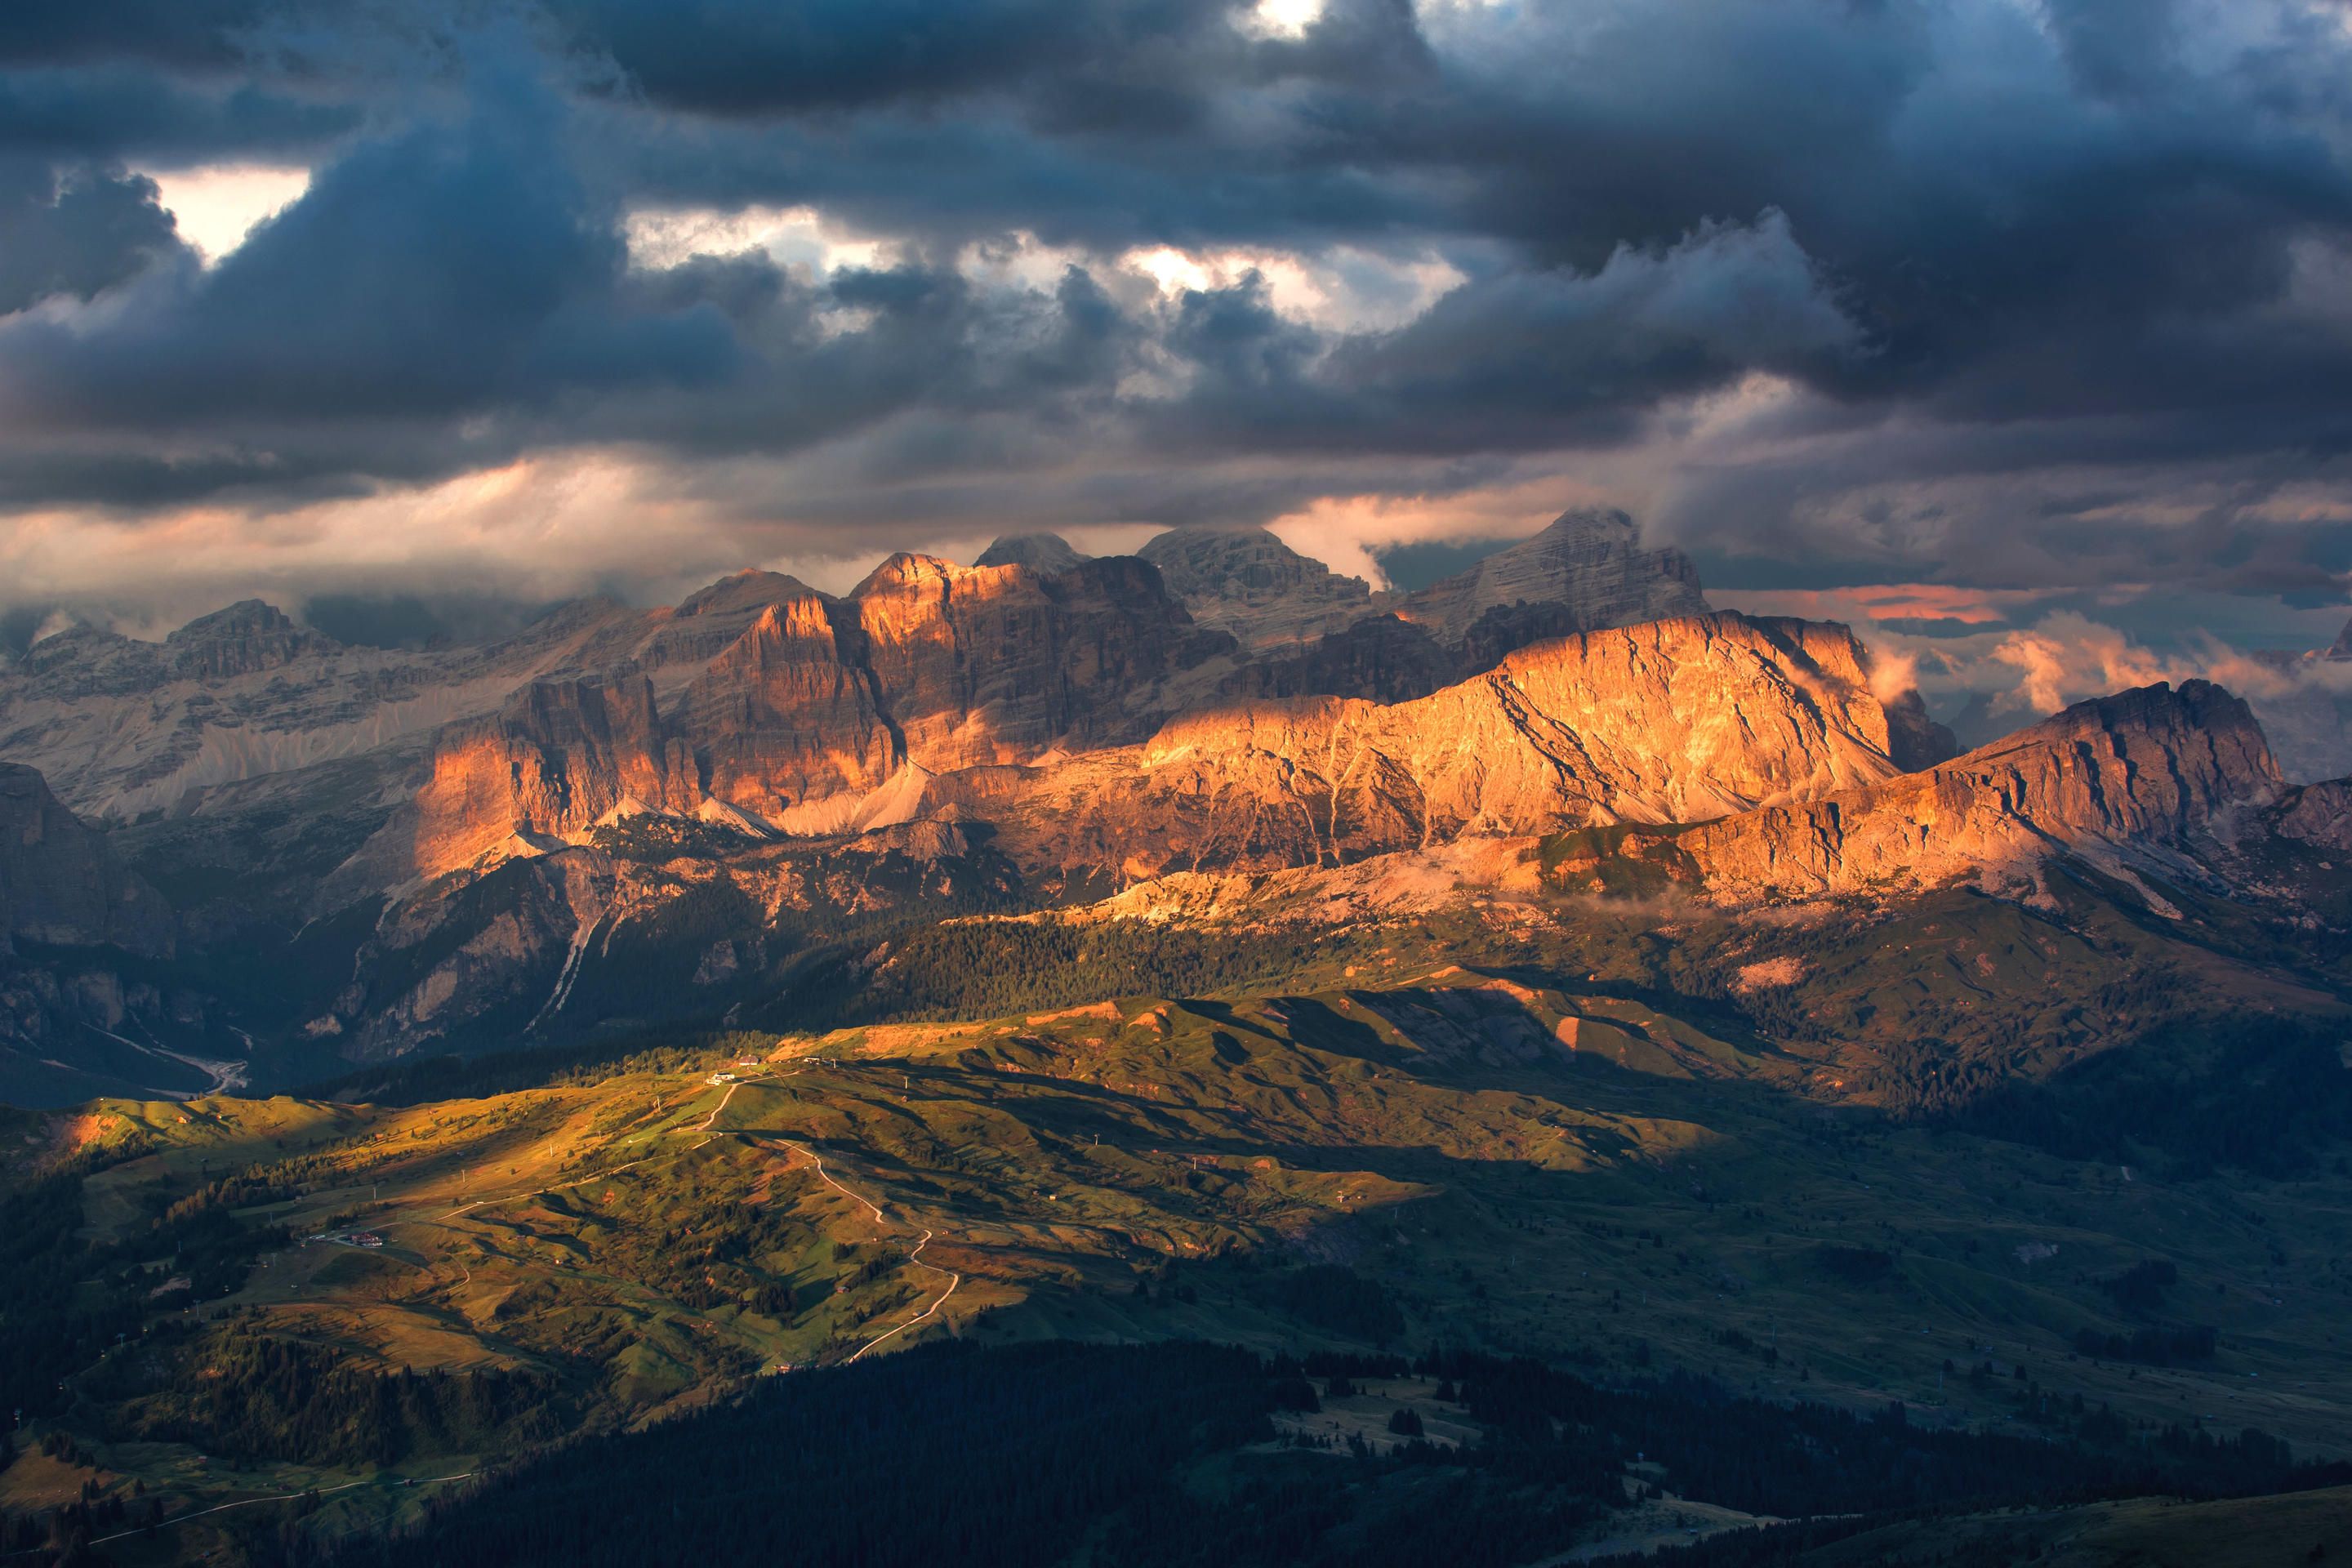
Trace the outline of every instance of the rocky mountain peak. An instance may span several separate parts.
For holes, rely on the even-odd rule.
[[[820,596],[817,591],[790,575],[749,567],[693,594],[675,606],[675,616],[682,618],[749,611],[756,613],[769,605],[797,599]]]
[[[222,679],[280,668],[309,654],[334,651],[340,645],[320,634],[299,627],[280,611],[260,599],[247,599],[195,619],[166,637],[165,648],[175,674],[184,679]]]
[[[1490,612],[1525,604],[1562,605],[1569,630],[1596,630],[1710,613],[1695,564],[1679,549],[1643,549],[1639,527],[1626,512],[1586,508],[1568,511],[1534,536],[1481,561],[1468,570],[1407,596],[1401,613],[1408,619],[1427,627],[1442,644],[1457,644]]]
[[[2038,896],[2043,864],[2058,853],[2074,853],[2126,881],[2137,879],[2135,869],[2181,854],[2232,807],[2273,801],[2283,790],[2279,771],[2261,729],[2244,701],[2210,682],[2191,679],[2176,689],[2165,682],[2089,700],[1925,773],[1786,806],[1751,812],[1696,829],[1677,843],[1717,899],[1729,902],[1922,887],[1975,879],[1990,890]]]
[[[2210,681],[2189,679],[2176,689],[2167,681],[2079,702],[2042,721],[1953,760],[1936,771],[1959,773],[2029,766],[2050,782],[2060,814],[2049,826],[2062,833],[2076,829],[2105,831],[2124,815],[2133,831],[2181,830],[2200,825],[2223,806],[2274,793],[2284,782],[2265,735],[2244,700]]]
[[[1322,563],[1299,553],[1266,530],[1183,527],[1153,537],[1136,553],[1158,568],[1170,592],[1183,601],[1197,623],[1232,633],[1246,649],[1307,642],[1339,631],[1376,608],[1375,595],[1362,579],[1337,574]]]
[[[1059,535],[1049,531],[998,536],[973,563],[979,567],[1023,565],[1043,575],[1056,575],[1094,558],[1078,552]]]
[[[898,552],[881,563],[845,596],[849,602],[858,603],[913,591],[951,591],[959,587],[1000,582],[1009,574],[1007,567],[967,567],[950,560],[918,552]]]

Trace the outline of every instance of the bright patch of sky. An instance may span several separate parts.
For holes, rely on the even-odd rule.
[[[678,266],[696,255],[730,255],[754,249],[764,250],[778,265],[800,269],[812,279],[821,279],[836,268],[870,267],[885,263],[891,247],[886,242],[856,236],[829,222],[822,213],[813,207],[750,206],[730,211],[709,208],[642,208],[628,214],[624,226],[630,263],[640,269],[663,269]]]
[[[1165,247],[1130,252],[1120,258],[1122,266],[1151,276],[1164,294],[1233,288],[1256,271],[1276,309],[1284,315],[1333,331],[1380,331],[1402,326],[1420,315],[1439,297],[1466,280],[1465,274],[1433,250],[1402,258],[1343,247],[1312,254],[1235,249],[1189,252]]]
[[[1235,25],[1250,36],[1265,38],[1298,38],[1320,17],[1325,8],[1325,0],[1258,0],[1248,10],[1235,12]]]
[[[1310,253],[1271,249],[1184,250],[1167,246],[1133,249],[1108,260],[1019,233],[966,247],[958,263],[966,276],[981,285],[1050,292],[1071,266],[1089,269],[1105,284],[1116,284],[1108,271],[1140,276],[1165,300],[1185,291],[1234,289],[1255,271],[1276,309],[1285,316],[1334,332],[1390,330],[1406,324],[1468,276],[1433,248],[1400,256],[1344,246]],[[813,207],[753,207],[730,211],[707,208],[638,209],[625,217],[625,234],[632,266],[649,270],[677,267],[697,254],[727,255],[756,249],[816,280],[838,268],[888,266],[897,246],[891,240],[856,235]]]
[[[308,189],[311,172],[306,167],[232,163],[171,171],[150,169],[136,170],[158,184],[161,205],[173,215],[180,236],[199,249],[208,262],[215,262],[238,247],[254,226],[296,202]]]

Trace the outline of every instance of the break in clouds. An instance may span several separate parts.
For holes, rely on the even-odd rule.
[[[369,637],[484,626],[581,591],[658,600],[751,562],[838,589],[898,547],[970,558],[997,531],[1055,528],[1099,552],[1180,523],[1266,525],[1343,571],[1406,574],[1530,531],[1568,504],[1616,503],[1696,556],[1719,605],[1843,616],[1916,671],[1939,711],[1990,733],[2119,679],[2204,673],[2333,718],[2328,669],[2248,655],[2326,646],[2347,616],[2352,426],[2352,34],[2336,5],[2086,0],[1597,0],[1578,4],[1376,0],[719,3],[680,15],[647,0],[345,9],[229,0],[94,7],[27,0],[0,34],[0,641],[86,617],[151,634],[247,593]]]

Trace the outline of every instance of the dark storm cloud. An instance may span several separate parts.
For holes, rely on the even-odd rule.
[[[5,21],[0,21],[0,64],[139,59],[185,67],[231,68],[242,62],[236,37],[286,9],[272,0],[110,0],[103,5],[76,4],[71,0],[26,0],[9,7]]]
[[[624,260],[611,218],[567,170],[557,142],[562,110],[530,78],[502,74],[494,63],[460,124],[423,123],[386,140],[364,142],[316,176],[310,192],[208,271],[183,260],[126,292],[113,316],[95,329],[24,317],[0,329],[0,374],[18,419],[29,426],[157,428],[253,417],[283,424],[462,414],[500,401],[656,376],[695,382],[723,373],[734,348],[717,315],[703,309],[638,317],[613,308]]]
[[[16,311],[43,299],[63,294],[85,300],[183,251],[172,216],[158,207],[153,182],[100,168],[82,168],[60,176],[44,163],[0,158],[0,315]]]
[[[806,5],[604,0],[337,11],[217,1],[151,9],[31,5],[1,27],[0,220],[0,311],[70,298],[0,321],[0,500],[157,508],[208,494],[292,500],[462,472],[543,449],[610,442],[707,460],[782,457],[840,442],[827,515],[994,514],[1022,483],[1118,516],[1255,521],[1328,494],[1444,494],[1520,456],[1607,451],[1656,438],[1657,414],[1762,373],[1807,389],[1774,449],[1683,479],[1664,521],[1724,560],[1769,558],[1824,574],[1959,574],[1990,584],[2200,579],[2247,593],[2305,593],[2337,582],[2320,521],[2271,522],[2280,483],[2328,490],[2352,437],[2352,134],[2340,86],[2352,48],[2329,13],[2096,0],[1524,4],[1512,8],[1339,0],[1294,37],[1220,0],[824,0]],[[1464,281],[1407,322],[1379,327],[1286,310],[1270,275],[1159,296],[1115,258],[1156,245],[1449,259]],[[754,252],[632,268],[622,238],[627,211],[652,204],[810,205],[889,245],[875,261],[819,275]],[[318,163],[310,193],[214,267],[199,268],[121,163],[268,154]],[[962,249],[1021,235],[1069,262],[992,281]],[[2102,468],[2030,505],[1969,504],[2021,474]],[[2193,467],[2205,514],[2131,515]]]
[[[137,157],[170,163],[227,157],[291,157],[311,154],[357,126],[361,112],[354,105],[313,100],[246,83],[188,82],[157,71],[110,65],[87,69],[0,70],[0,150],[70,161]]]
[[[1091,0],[973,0],[948,6],[923,0],[812,0],[808,5],[779,5],[757,0],[721,0],[698,6],[688,26],[674,8],[635,0],[554,0],[550,10],[582,39],[604,48],[646,97],[667,105],[736,117],[910,100],[931,100],[1130,58],[1138,47],[1182,31],[1202,5],[1107,6]]]

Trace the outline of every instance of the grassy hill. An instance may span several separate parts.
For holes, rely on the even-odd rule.
[[[1608,1382],[1685,1370],[1750,1396],[1878,1411],[1899,1400],[1918,1429],[1996,1429],[2124,1449],[2168,1427],[2260,1428],[2307,1456],[2346,1453],[2343,1237],[2352,1180],[2331,1147],[2294,1131],[2267,1173],[2213,1177],[2209,1152],[2137,1142],[2127,1118],[2081,1149],[2082,1052],[2052,1023],[2088,973],[2183,962],[2119,914],[2048,931],[2011,907],[1958,895],[1863,932],[1810,924],[1738,932],[1639,921],[1372,927],[1282,958],[1290,984],[1244,981],[1191,999],[1145,992],[972,1021],[905,1021],[938,994],[1081,995],[1127,970],[1235,972],[1213,940],[1128,945],[1101,929],[1015,921],[936,929],[810,986],[808,1015],[898,1018],[819,1032],[687,1036],[628,1053],[585,1050],[380,1075],[341,1100],[108,1101],[0,1127],[14,1197],[53,1221],[6,1231],[21,1254],[7,1321],[43,1324],[8,1365],[13,1397],[79,1457],[29,1454],[0,1476],[0,1510],[23,1511],[63,1488],[161,1498],[180,1513],[263,1489],[320,1489],[319,1531],[415,1510],[417,1492],[375,1478],[455,1476],[567,1432],[622,1431],[730,1398],[757,1379],[940,1342],[1216,1341],[1267,1355],[1452,1350],[1534,1357]],[[2017,1121],[1897,1119],[1861,1080],[1934,1021],[1954,1060],[2008,1028],[2052,1032],[2053,1061]],[[2279,1032],[2176,1043],[2164,1070],[2212,1081],[2274,1044]],[[2107,1002],[2187,1028],[2195,986]],[[216,1539],[199,1520],[156,1550]]]
[[[2084,872],[2034,909],[1957,889],[1898,907],[1813,908],[1732,921],[1655,903],[1466,904],[1323,929],[1263,905],[1196,925],[1066,913],[946,921],[814,952],[738,1030],[562,1043],[499,1056],[367,1068],[306,1097],[96,1101],[68,1113],[0,1112],[0,1398],[27,1412],[26,1453],[0,1474],[0,1513],[161,1501],[181,1523],[110,1552],[250,1552],[250,1520],[299,1511],[306,1539],[419,1519],[423,1488],[579,1435],[625,1432],[726,1406],[768,1380],[929,1347],[1216,1342],[1272,1359],[1352,1356],[1392,1379],[1281,1434],[1378,1450],[1396,1398],[1475,1447],[1488,1431],[1393,1381],[1397,1353],[1521,1356],[1612,1386],[1683,1374],[1773,1408],[1905,1409],[1909,1431],[2009,1433],[2125,1459],[2176,1434],[2256,1432],[2304,1457],[2346,1454],[2346,1081],[2342,1005],[2324,971],[2289,965],[2242,912],[2180,892],[2187,922],[2156,915]],[[1721,1497],[1709,1531],[1748,1517]]]

